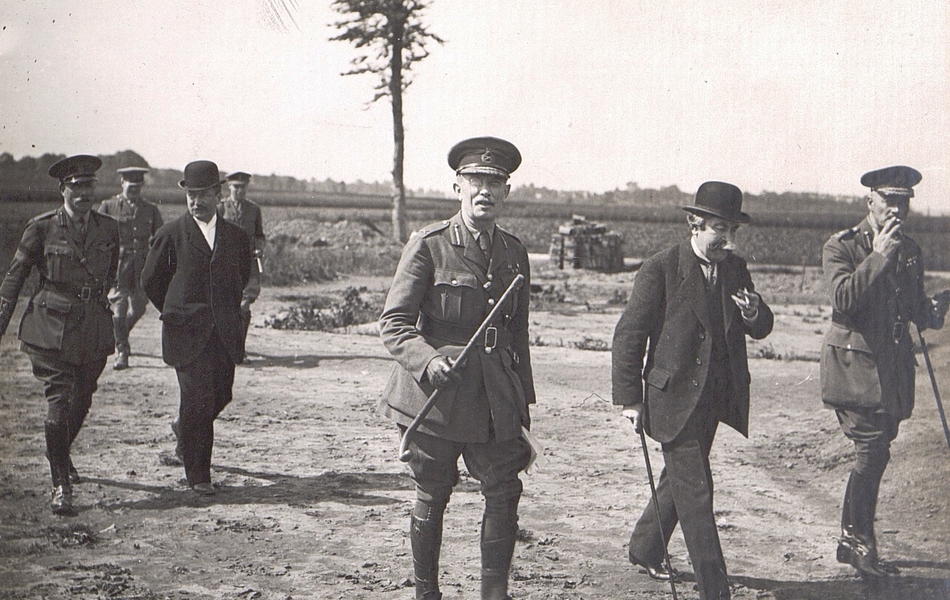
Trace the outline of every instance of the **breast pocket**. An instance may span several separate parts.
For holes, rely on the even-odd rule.
[[[460,323],[464,321],[464,316],[473,312],[475,299],[477,295],[478,282],[473,273],[438,269],[434,273],[435,300],[438,304],[435,308],[440,320],[455,323]]]

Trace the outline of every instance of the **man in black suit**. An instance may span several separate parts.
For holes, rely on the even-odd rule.
[[[160,229],[153,238],[142,274],[142,285],[149,299],[161,313],[163,360],[176,369],[180,387],[179,418],[171,425],[179,442],[176,451],[183,461],[188,483],[197,494],[214,495],[210,474],[215,418],[231,400],[235,366],[244,360],[244,328],[240,310],[243,290],[249,278],[251,252],[249,239],[241,228],[216,216],[223,182],[215,162],[195,161],[186,166],[179,186],[186,190],[188,212]]]
[[[615,329],[612,359],[613,403],[623,407],[623,415],[631,420],[638,434],[641,427],[662,446],[665,464],[657,488],[660,522],[652,505],[647,505],[630,538],[629,561],[645,568],[651,578],[668,580],[675,575],[661,566],[665,548],[676,524],[680,522],[702,600],[730,598],[730,590],[713,511],[713,484],[709,462],[710,450],[719,421],[747,436],[750,380],[744,336],[761,339],[772,331],[773,313],[755,290],[745,260],[733,254],[735,234],[740,225],[749,222],[749,216],[741,211],[742,192],[734,184],[708,181],[700,186],[693,205],[685,207],[692,237],[649,258],[638,271],[629,303]]]

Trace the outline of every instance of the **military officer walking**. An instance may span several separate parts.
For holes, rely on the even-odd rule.
[[[528,345],[529,267],[526,247],[513,235],[494,223],[511,188],[506,181],[522,160],[517,147],[499,138],[483,137],[462,141],[449,152],[448,163],[457,175],[454,190],[460,202],[460,212],[448,220],[425,227],[414,234],[404,248],[380,321],[382,341],[397,362],[380,404],[381,412],[405,430],[436,386],[444,388],[439,400],[410,441],[410,469],[417,493],[411,516],[410,536],[414,568],[416,599],[441,599],[438,580],[443,514],[453,489],[459,479],[458,458],[462,456],[471,475],[479,481],[485,501],[481,532],[481,599],[490,600],[507,598],[508,575],[514,549],[522,484],[518,473],[527,466],[531,450],[521,430],[530,426],[529,405],[536,401]],[[502,306],[502,317],[495,321],[457,372],[449,368],[509,285],[520,273],[526,278],[523,287]]]
[[[110,290],[109,299],[112,307],[117,356],[113,368],[119,370],[128,368],[130,350],[129,335],[134,326],[146,311],[148,300],[141,286],[140,276],[148,250],[149,239],[162,226],[163,221],[158,207],[142,198],[141,192],[147,168],[130,166],[118,169],[123,191],[114,197],[103,201],[98,210],[102,213],[111,216],[119,222],[120,238],[120,253],[118,270],[114,287]]]
[[[249,235],[252,251],[251,276],[242,294],[241,311],[244,327],[245,339],[251,318],[251,311],[250,307],[259,297],[261,290],[261,267],[266,239],[263,231],[261,210],[259,206],[246,198],[247,189],[251,178],[250,174],[240,171],[229,174],[226,179],[230,189],[230,196],[221,203],[219,209],[219,216],[241,227]]]
[[[923,176],[908,166],[892,166],[863,174],[861,184],[871,189],[865,198],[869,214],[857,225],[833,236],[823,245],[823,270],[829,285],[833,321],[825,335],[821,355],[821,398],[826,406],[834,409],[843,434],[855,444],[855,461],[844,495],[837,560],[851,565],[864,575],[883,576],[896,570],[879,560],[874,528],[879,485],[890,457],[889,445],[897,436],[900,421],[910,417],[915,403],[915,356],[909,325],[912,321],[919,329],[942,328],[948,307],[947,293],[929,299],[924,290],[924,267],[920,246],[902,230],[916,186]]]
[[[48,406],[45,424],[46,449],[52,480],[51,508],[55,514],[72,515],[72,484],[81,480],[71,462],[70,450],[87,414],[108,356],[114,352],[112,318],[106,296],[115,279],[119,252],[119,233],[116,221],[91,210],[100,160],[94,156],[76,155],[50,166],[49,174],[57,180],[65,203],[56,210],[39,215],[28,222],[10,267],[0,286],[0,337],[5,333],[25,281],[34,268],[39,274],[39,282],[20,323],[18,334],[22,349],[29,356],[34,376],[43,383]]]

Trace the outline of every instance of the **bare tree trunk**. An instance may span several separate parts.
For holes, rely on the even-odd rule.
[[[404,137],[402,99],[402,58],[404,23],[404,19],[400,18],[392,19],[393,31],[390,88],[392,104],[394,142],[393,183],[392,197],[393,201],[392,220],[393,238],[403,243],[408,240],[405,211],[405,186],[403,178],[404,150]]]

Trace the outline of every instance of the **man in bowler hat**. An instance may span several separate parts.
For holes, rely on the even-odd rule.
[[[179,417],[171,426],[179,443],[176,450],[183,462],[188,483],[198,495],[214,495],[210,472],[214,433],[214,420],[231,400],[235,366],[243,361],[244,337],[240,308],[242,293],[248,281],[250,265],[250,243],[246,234],[237,226],[216,216],[223,181],[214,162],[201,160],[189,163],[179,184],[186,191],[187,213],[160,228],[153,238],[142,274],[142,285],[148,297],[161,314],[163,360],[176,369],[180,390]]]
[[[250,278],[242,296],[241,311],[244,324],[244,333],[246,337],[251,318],[251,306],[259,297],[261,290],[261,272],[260,267],[266,240],[263,230],[261,209],[258,205],[246,197],[251,175],[245,172],[238,171],[228,175],[226,179],[230,189],[230,196],[219,205],[219,215],[226,220],[230,221],[239,226],[246,232],[250,239],[252,252]]]
[[[111,216],[119,222],[120,238],[120,255],[116,282],[109,294],[113,315],[114,332],[116,343],[116,358],[113,368],[118,371],[128,368],[131,350],[129,340],[131,330],[146,311],[148,300],[141,286],[140,277],[147,253],[150,238],[164,224],[158,207],[141,197],[148,168],[128,166],[117,170],[121,180],[122,192],[112,198],[102,201],[98,212]]]
[[[528,341],[529,267],[526,247],[513,235],[495,223],[509,192],[508,176],[520,165],[521,155],[512,143],[491,136],[464,140],[450,150],[447,161],[455,174],[454,191],[460,202],[460,211],[451,218],[414,232],[403,250],[380,320],[381,339],[397,363],[381,400],[380,411],[405,431],[435,388],[442,388],[438,402],[410,440],[410,472],[416,488],[416,502],[411,514],[410,535],[417,600],[441,599],[438,579],[444,510],[459,476],[457,461],[461,455],[471,475],[478,480],[486,503],[481,528],[481,599],[490,600],[507,599],[508,578],[518,527],[518,506],[523,487],[518,475],[529,463],[531,452],[522,430],[530,426],[529,407],[535,400]],[[501,305],[500,313],[464,363],[451,371],[454,361],[518,274],[525,276],[524,285]]]
[[[900,422],[911,416],[915,398],[915,355],[909,324],[913,322],[919,330],[942,328],[948,307],[948,291],[930,299],[924,291],[924,266],[920,246],[903,230],[914,188],[923,176],[917,171],[907,166],[893,166],[865,173],[860,183],[870,189],[865,198],[869,214],[855,226],[833,235],[824,245],[822,256],[824,274],[828,282],[832,307],[832,322],[824,338],[821,355],[821,397],[825,406],[834,409],[843,434],[855,444],[855,460],[844,495],[837,561],[851,565],[862,574],[878,578],[897,571],[879,559],[873,526],[880,482],[890,457],[889,444],[896,438]]]
[[[652,579],[667,580],[678,575],[668,572],[663,564],[665,549],[675,526],[680,522],[702,600],[730,598],[730,590],[713,511],[713,482],[708,459],[719,422],[726,423],[747,437],[750,394],[745,335],[761,340],[772,331],[773,313],[755,289],[745,260],[734,253],[736,231],[751,218],[741,210],[742,192],[735,185],[713,181],[700,185],[693,205],[685,207],[691,237],[647,259],[637,274],[629,301],[615,329],[612,354],[613,403],[622,406],[622,414],[662,445],[665,465],[657,486],[660,521],[652,502],[646,506],[632,533],[629,546],[629,561],[643,568]]]
[[[48,409],[45,422],[46,452],[52,479],[51,509],[56,514],[73,515],[72,485],[81,481],[78,471],[72,465],[70,450],[90,408],[98,379],[115,347],[107,295],[114,282],[119,255],[119,230],[116,221],[92,210],[100,158],[78,154],[62,160],[49,167],[49,175],[57,179],[64,202],[63,206],[33,218],[28,222],[14,257],[0,287],[0,337],[5,333],[25,281],[33,269],[38,272],[39,282],[22,318],[18,333],[22,349],[30,358],[34,376],[43,383]]]

